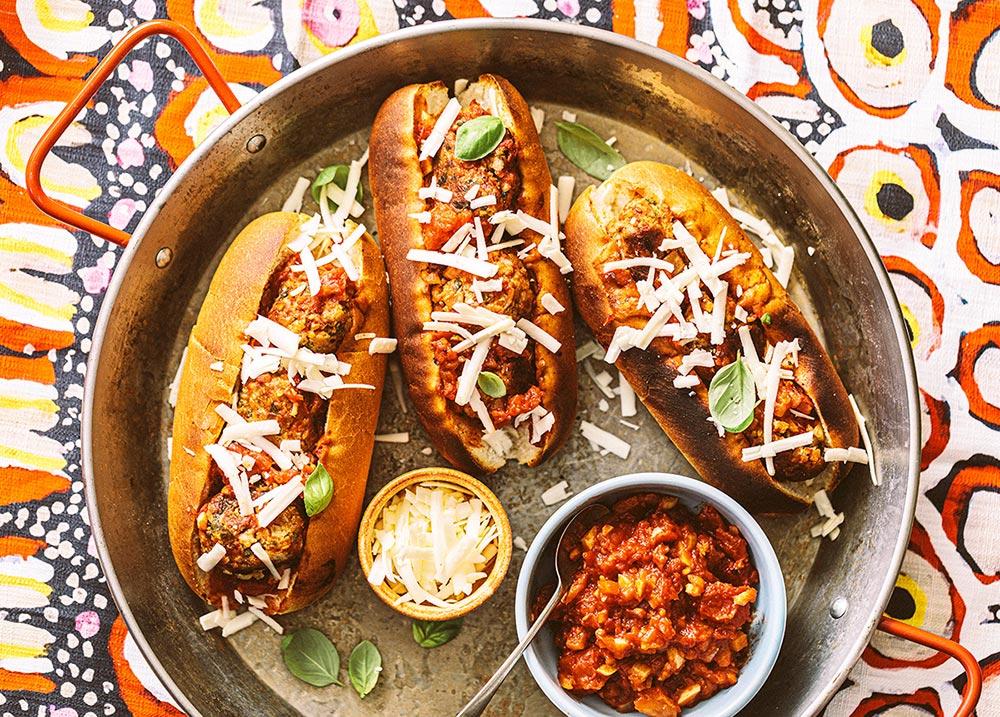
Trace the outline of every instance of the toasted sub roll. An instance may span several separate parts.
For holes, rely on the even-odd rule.
[[[571,302],[563,274],[572,268],[560,248],[557,219],[550,199],[551,179],[528,107],[516,90],[500,76],[483,75],[458,99],[449,100],[447,88],[440,82],[407,86],[387,98],[374,121],[370,142],[369,174],[380,241],[389,274],[393,303],[393,321],[410,394],[423,424],[440,453],[455,466],[465,471],[493,473],[510,458],[535,466],[562,446],[573,426],[577,389]],[[480,160],[456,151],[456,135],[464,123],[487,114],[501,119],[503,126],[500,142]]]
[[[369,353],[370,336],[387,337],[389,327],[387,286],[380,251],[366,232],[344,252],[357,278],[351,279],[340,260],[323,262],[333,243],[351,240],[352,225],[339,233],[315,235],[319,222],[294,213],[272,213],[254,220],[238,235],[218,266],[191,334],[177,389],[168,498],[169,534],[176,563],[190,587],[208,603],[236,608],[241,596],[263,596],[268,614],[286,613],[306,606],[326,592],[347,561],[360,518],[378,414],[386,356]],[[304,484],[321,465],[333,480],[333,492],[328,507],[310,516],[303,496]],[[316,256],[315,276],[301,268],[307,245]]]
[[[756,512],[788,512],[809,501],[818,487],[832,487],[850,463],[825,462],[825,449],[857,446],[859,433],[847,392],[824,349],[802,314],[732,216],[700,183],[682,171],[651,161],[625,165],[597,188],[588,188],[574,204],[566,221],[566,249],[575,269],[573,292],[578,311],[658,423],[706,481],[719,486]],[[723,427],[710,413],[709,388],[716,373],[736,361],[740,355],[756,389],[756,405],[745,416],[750,425]],[[822,473],[821,484],[800,484]]]

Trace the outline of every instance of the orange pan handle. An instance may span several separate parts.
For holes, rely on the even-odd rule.
[[[960,704],[954,717],[968,717],[972,715],[980,698],[982,687],[982,675],[979,663],[970,651],[956,642],[883,615],[878,626],[880,630],[947,654],[960,662],[967,674],[967,682],[963,690]]]
[[[25,175],[28,194],[37,207],[47,214],[65,223],[122,246],[128,243],[130,234],[89,217],[72,207],[48,196],[43,189],[41,181],[41,169],[45,158],[82,109],[90,102],[98,89],[134,47],[152,35],[165,35],[175,38],[190,55],[229,113],[235,112],[241,105],[200,41],[189,29],[173,21],[157,19],[140,24],[124,35],[121,40],[98,64],[79,92],[64,108],[45,131],[31,153],[27,163]]]

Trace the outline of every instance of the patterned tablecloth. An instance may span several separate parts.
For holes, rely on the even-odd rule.
[[[921,486],[915,527],[888,614],[966,644],[982,662],[987,680],[979,715],[1000,715],[1000,545],[995,525],[1000,508],[1000,69],[1000,0],[599,0],[225,0],[0,0],[0,596],[0,710],[6,715],[75,717],[119,714],[180,715],[139,655],[111,600],[90,536],[80,468],[79,420],[90,335],[120,249],[54,222],[34,208],[23,189],[26,158],[42,129],[121,34],[144,19],[169,16],[197,32],[242,101],[296,68],[383,31],[451,17],[528,15],[612,29],[677,53],[734,86],[779,119],[829,171],[857,209],[884,259],[908,323],[919,377],[924,437]],[[50,194],[126,230],[131,228],[176,166],[225,114],[187,57],[172,40],[153,40],[130,57],[64,138],[45,173]],[[954,711],[964,679],[955,661],[879,633],[827,710],[827,715],[941,715]]]

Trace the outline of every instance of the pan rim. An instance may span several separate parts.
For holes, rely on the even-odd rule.
[[[878,591],[864,630],[857,633],[834,679],[808,706],[804,714],[817,715],[839,688],[867,646],[890,597],[908,545],[918,498],[920,468],[921,424],[916,368],[896,294],[888,273],[873,242],[846,197],[819,162],[764,109],[715,76],[677,56],[633,38],[607,30],[545,20],[519,18],[509,19],[490,18],[441,21],[385,33],[338,51],[293,72],[266,88],[222,123],[180,165],[145,212],[117,264],[102,303],[92,337],[92,346],[88,359],[81,415],[81,469],[95,547],[112,597],[141,654],[175,702],[192,717],[202,716],[174,681],[151,648],[126,601],[104,537],[93,476],[91,448],[94,435],[92,419],[95,394],[95,381],[104,345],[104,337],[123,282],[141,242],[164,205],[204,156],[247,116],[292,85],[318,74],[341,62],[399,41],[446,33],[506,30],[581,37],[650,57],[703,83],[752,116],[771,137],[791,151],[826,191],[851,228],[874,271],[883,297],[888,303],[898,349],[902,358],[909,428],[907,483],[904,511],[886,577]]]

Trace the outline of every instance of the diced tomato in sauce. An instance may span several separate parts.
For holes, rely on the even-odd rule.
[[[684,707],[690,706],[735,683],[747,656],[747,638],[759,577],[749,557],[745,539],[709,505],[697,515],[691,514],[672,497],[653,494],[637,494],[616,503],[609,514],[592,524],[583,526],[571,537],[570,554],[579,564],[568,591],[551,617],[559,653],[558,676],[561,686],[576,694],[596,694],[618,711],[636,710],[654,717],[676,717]],[[538,595],[536,611],[551,593],[551,588]]]

